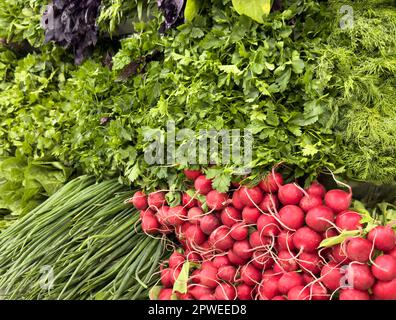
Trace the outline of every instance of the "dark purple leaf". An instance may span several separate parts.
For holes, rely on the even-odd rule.
[[[97,43],[98,35],[98,29],[96,25],[96,20],[99,12],[100,0],[55,0],[48,5],[42,19],[42,24],[45,31],[45,42],[53,41],[64,48],[72,50],[75,56],[75,62],[79,65]]]
[[[165,18],[164,29],[165,30],[167,30],[182,23],[184,19],[183,14],[183,8],[185,4],[185,0],[157,0],[158,7],[163,13]]]

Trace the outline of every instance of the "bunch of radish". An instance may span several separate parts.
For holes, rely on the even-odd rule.
[[[296,183],[285,183],[281,174],[274,171],[266,176],[258,185],[252,186],[232,184],[228,193],[222,193],[212,188],[212,181],[204,176],[201,171],[185,170],[184,173],[194,187],[195,195],[183,194],[180,204],[170,207],[166,201],[165,192],[159,191],[146,195],[140,191],[135,193],[130,202],[141,212],[141,222],[143,231],[150,235],[175,233],[180,247],[161,267],[161,283],[163,287],[158,299],[169,299],[174,296],[173,286],[186,260],[195,262],[189,274],[187,293],[175,293],[179,299],[214,300],[248,300],[252,299],[267,300],[360,300],[379,299],[396,300],[396,235],[391,226],[374,226],[367,233],[361,214],[350,209],[352,200],[352,190],[335,189],[327,191],[319,182],[314,182],[305,190]],[[360,231],[330,247],[321,247],[322,241],[353,230]]]

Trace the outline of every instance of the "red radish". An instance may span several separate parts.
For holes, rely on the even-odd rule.
[[[221,213],[221,220],[223,224],[229,227],[230,227],[236,223],[237,222],[241,222],[242,220],[242,216],[240,211],[231,206],[227,206],[229,207],[224,208]]]
[[[235,267],[230,265],[225,265],[227,266],[222,266],[218,269],[217,273],[217,277],[222,280],[230,282],[234,282],[235,280],[236,273],[237,271]]]
[[[137,191],[133,196],[131,200],[130,201],[135,207],[138,210],[143,210],[147,209],[148,206],[147,197],[144,192],[140,191]]]
[[[290,229],[291,229],[295,230],[301,228],[304,224],[304,220],[305,216],[303,211],[300,207],[293,205],[285,205],[279,212],[279,218],[284,225]]]
[[[245,207],[240,198],[240,188],[233,193],[232,200],[232,204],[236,209],[241,210]]]
[[[387,254],[388,254],[396,258],[396,247],[393,248],[393,249],[387,252]]]
[[[242,258],[236,254],[231,250],[229,250],[227,254],[227,256],[231,264],[236,265],[236,266],[243,265],[245,264],[247,260]]]
[[[359,213],[352,211],[344,211],[340,213],[339,213],[336,218],[335,223],[337,227],[343,230],[357,230],[362,227],[361,222],[360,224],[361,216]]]
[[[325,265],[324,265],[321,271],[321,281],[326,287],[332,291],[333,291],[340,287],[341,285],[341,280],[343,276],[342,272],[341,274],[341,269],[335,263],[331,262]]]
[[[201,194],[204,195],[208,194],[212,189],[212,181],[208,179],[203,175],[201,175],[195,179],[194,184],[195,189]]]
[[[194,245],[200,245],[204,243],[206,239],[206,237],[204,233],[202,231],[199,226],[195,225],[190,225],[185,232],[185,236],[188,241]]]
[[[153,210],[149,209],[144,209],[146,210],[141,210],[139,214],[139,216],[141,220],[143,219],[145,215],[155,215],[155,212]]]
[[[294,250],[295,247],[293,241],[294,234],[289,231],[282,230],[277,237],[277,242],[279,251],[280,250],[284,250],[289,251]]]
[[[200,227],[203,232],[207,235],[209,235],[216,229],[221,226],[220,220],[214,214],[210,214],[202,217],[200,221]]]
[[[338,232],[335,228],[331,228],[327,229],[324,233],[323,231],[322,236],[324,238],[329,238],[334,237],[340,234]]]
[[[347,257],[353,261],[363,262],[367,262],[370,258],[370,254],[372,250],[372,244],[373,243],[368,240],[361,238],[353,238],[348,241],[346,248],[346,251]]]
[[[199,224],[201,219],[204,214],[204,213],[202,209],[198,207],[194,207],[190,209],[189,209],[187,214],[188,220],[190,223],[195,224]]]
[[[248,224],[255,224],[260,216],[261,216],[261,214],[260,210],[255,207],[244,207],[244,209],[242,211],[242,219]]]
[[[325,195],[325,204],[330,208],[336,213],[347,210],[350,207],[352,199],[352,193],[349,193],[344,191],[340,189],[329,190]]]
[[[202,208],[200,209],[204,209],[203,204],[200,200],[197,199],[197,207]]]
[[[246,206],[250,207],[254,207],[259,205],[263,198],[262,190],[258,187],[249,188],[247,187],[242,187],[238,190],[240,190],[239,195],[239,197],[242,203]]]
[[[274,279],[275,277],[278,281],[280,278],[283,274],[284,273],[278,273],[273,270],[265,270],[267,271],[263,272],[262,277],[263,280],[266,280],[274,277]]]
[[[196,299],[199,300],[201,296],[202,297],[213,294],[212,293],[212,289],[208,287],[200,285],[191,285],[188,290],[191,295]]]
[[[272,212],[276,212],[277,209],[278,211],[279,205],[279,201],[276,195],[272,194],[265,194],[262,201],[260,202],[259,206],[260,210],[266,213]]]
[[[339,296],[339,300],[370,300],[370,297],[367,291],[364,291],[352,288],[345,288],[347,289],[342,289]]]
[[[240,275],[243,282],[248,285],[253,286],[260,282],[261,280],[261,272],[255,267],[251,264],[245,264],[241,269]]]
[[[178,268],[182,266],[185,261],[186,260],[184,255],[176,251],[175,250],[169,258],[169,262],[168,260],[169,266],[171,268]]]
[[[278,253],[278,257],[277,261],[281,268],[283,270],[286,272],[296,271],[298,268],[298,266],[294,256],[292,255],[287,251],[281,251]]]
[[[226,283],[221,283],[216,287],[214,295],[216,299],[219,300],[235,300],[236,298],[237,293],[235,287],[230,284]]]
[[[219,267],[230,265],[230,262],[227,256],[225,255],[221,256],[215,256],[212,262],[213,262],[213,266],[217,268],[221,268]]]
[[[167,218],[169,211],[170,207],[165,205],[161,207],[160,207],[157,212],[156,216],[158,220],[161,225],[167,225]]]
[[[199,297],[197,300],[202,300],[207,301],[212,300],[216,300],[216,296],[215,298],[214,294],[210,293],[211,294],[205,294]]]
[[[318,233],[311,229],[307,227],[303,227],[299,229],[294,233],[293,241],[294,245],[298,250],[302,250],[305,252],[312,253],[316,251],[321,242],[321,237]]]
[[[391,281],[383,282],[385,281],[377,281],[372,288],[373,293],[376,299],[379,300],[396,300],[396,278]]]
[[[175,228],[164,225],[160,224],[160,226],[158,230],[160,233],[164,235],[173,233]]]
[[[278,284],[278,288],[279,292],[283,294],[287,294],[290,289],[297,286],[304,285],[304,281],[301,275],[294,271],[292,272],[287,272],[283,274],[279,280]]]
[[[367,290],[372,287],[375,282],[375,279],[371,271],[369,266],[366,264],[350,263],[352,264],[349,264],[346,270],[346,276],[348,280],[348,284],[352,286],[354,289],[361,290]]]
[[[279,277],[269,277],[271,278],[263,279],[258,287],[258,291],[259,295],[262,299],[264,298],[271,299],[280,294],[279,290],[278,289]]]
[[[228,196],[227,193],[221,193],[216,190],[211,190],[206,196],[206,203],[209,209],[218,210],[219,210],[223,209],[226,205],[228,200]]]
[[[181,240],[185,239],[185,235],[184,235],[189,226],[192,225],[190,222],[185,222],[180,226],[178,226],[175,230],[177,237],[178,235],[179,240]]]
[[[161,281],[162,285],[166,288],[172,287],[172,283],[173,283],[171,278],[172,276],[172,269],[168,268],[165,268],[161,270]]]
[[[382,256],[378,256],[374,261],[374,263],[371,268],[371,269],[374,275],[378,280],[385,281],[390,281],[396,278],[396,258],[390,255],[380,255]]]
[[[273,216],[265,215],[261,215],[257,221],[257,226],[258,230],[262,236],[275,236],[279,234],[280,230],[279,224]]]
[[[230,230],[231,229],[226,226],[222,225],[216,229],[212,232],[209,238],[209,242],[211,246],[215,249],[222,251],[225,251],[229,249],[233,246],[234,242],[234,241],[230,235]]]
[[[160,224],[159,223],[155,215],[147,213],[144,216],[142,219],[141,224],[143,232],[144,232],[147,234],[155,234],[159,233]]]
[[[200,273],[199,274],[199,283],[210,288],[214,288],[218,285],[217,278],[217,274],[218,270],[214,266],[202,264]]]
[[[285,272],[284,268],[283,270],[279,263],[276,263],[273,267],[273,271],[277,273],[283,274]]]
[[[213,254],[212,250],[211,245],[207,239],[205,242],[201,244],[199,250],[200,254],[203,258],[204,260],[208,260],[212,258]]]
[[[183,171],[184,173],[187,178],[187,179],[192,180],[194,180],[203,174],[202,173],[200,170],[194,170],[184,169]]]
[[[187,293],[182,294],[178,292],[176,292],[176,294],[178,298],[178,300],[194,300],[193,296],[191,294]]]
[[[183,193],[182,198],[182,203],[183,205],[186,209],[190,209],[197,206],[197,200],[190,197],[188,193]]]
[[[173,297],[173,290],[169,288],[162,288],[159,293],[158,300],[174,300]]]
[[[243,283],[237,286],[237,298],[240,300],[252,300],[252,293],[253,289],[252,287],[247,285],[244,283]]]
[[[327,300],[329,299],[329,295],[327,292],[327,290],[324,285],[318,282],[311,284],[309,288],[312,300]]]
[[[308,271],[313,274],[317,274],[321,271],[322,260],[317,253],[312,253],[302,252],[299,256],[297,261],[302,270]]]
[[[266,251],[263,251],[257,250],[253,252],[252,263],[256,268],[260,270],[264,270],[268,269],[272,267],[274,263],[274,261],[270,253]]]
[[[150,207],[158,209],[165,204],[165,192],[157,191],[158,192],[153,192],[148,195],[148,200],[147,200],[149,208]]]
[[[396,235],[392,228],[389,226],[378,226],[374,228],[368,233],[367,239],[370,241],[374,242],[374,244],[375,248],[384,251],[389,251],[395,248],[396,240]]]
[[[209,268],[213,268],[217,269],[214,264],[213,261],[205,260],[207,261],[203,261],[201,265],[201,269],[203,269],[207,267]]]
[[[314,230],[318,232],[323,232],[327,229],[331,227],[331,224],[334,220],[334,215],[333,211],[329,208],[325,206],[320,206],[312,209],[307,212],[305,219],[307,225]]]
[[[315,281],[315,278],[311,275],[307,273],[304,272],[302,275],[304,280],[305,285],[306,284],[310,284]]]
[[[317,196],[323,199],[325,195],[326,191],[323,185],[319,183],[316,181],[314,181],[306,190],[309,195]]]
[[[194,270],[191,274],[191,277],[190,278],[193,284],[194,283],[199,283],[200,281],[200,275],[199,275],[201,270],[199,269]]]
[[[290,289],[287,294],[288,300],[309,300],[310,298],[310,293],[308,288],[303,286],[304,285],[298,285],[300,286],[296,286]]]
[[[188,260],[189,261],[196,262],[200,262],[202,259],[202,257],[196,252],[188,250],[184,250],[184,254],[185,254]]]
[[[174,207],[170,207],[168,211],[168,213],[165,220],[167,225],[178,226],[182,224],[184,220],[187,220],[187,213],[186,209],[182,206],[176,206]]]
[[[181,268],[168,268],[161,270],[161,283],[166,287],[171,287],[173,286],[181,271]]]
[[[243,222],[241,223],[237,223],[232,226],[230,234],[233,239],[238,241],[246,239],[248,235],[249,231],[249,230],[248,226],[244,223]]]
[[[351,262],[351,260],[347,258],[346,254],[343,247],[340,244],[333,247],[332,248],[331,256],[334,261],[334,262],[346,264],[350,262]]]
[[[300,200],[299,205],[299,207],[305,212],[307,212],[312,209],[316,207],[321,206],[323,203],[322,198],[318,196],[312,195],[307,195],[309,196],[305,196]]]
[[[249,241],[250,245],[254,248],[261,247],[267,245],[268,245],[271,243],[271,239],[272,238],[261,235],[259,231],[255,231],[251,233],[249,237]]]
[[[283,296],[275,296],[275,297],[270,300],[288,300]]]
[[[239,241],[235,241],[233,245],[233,252],[243,259],[248,259],[252,256],[253,252],[252,253],[252,248],[250,245],[248,240],[243,240]]]
[[[279,187],[283,184],[283,179],[281,174],[279,173],[270,173],[259,183],[259,187],[265,192],[268,193],[272,193],[277,192]]]
[[[278,196],[278,197],[280,201],[283,205],[297,205],[303,197],[304,195],[300,188],[295,185],[296,184],[290,183],[279,187]]]

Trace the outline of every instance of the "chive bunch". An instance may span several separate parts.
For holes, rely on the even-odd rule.
[[[115,180],[111,180],[98,183],[91,177],[83,176],[71,181],[46,201],[0,235],[0,294],[2,299],[131,299],[148,298],[148,289],[159,279],[153,275],[164,255],[164,246],[160,240],[146,237],[141,230],[138,211],[125,206],[124,201],[130,197],[130,192]]]

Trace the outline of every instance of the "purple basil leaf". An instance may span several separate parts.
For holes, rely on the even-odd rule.
[[[42,19],[42,25],[45,31],[45,42],[53,41],[64,48],[72,50],[75,56],[75,63],[80,64],[86,56],[90,53],[97,42],[98,34],[98,29],[96,24],[96,20],[99,12],[100,0],[55,0],[48,5]]]
[[[165,19],[165,30],[167,30],[178,24],[182,19],[183,21],[183,9],[185,2],[184,0],[157,0],[158,8],[163,12]]]

